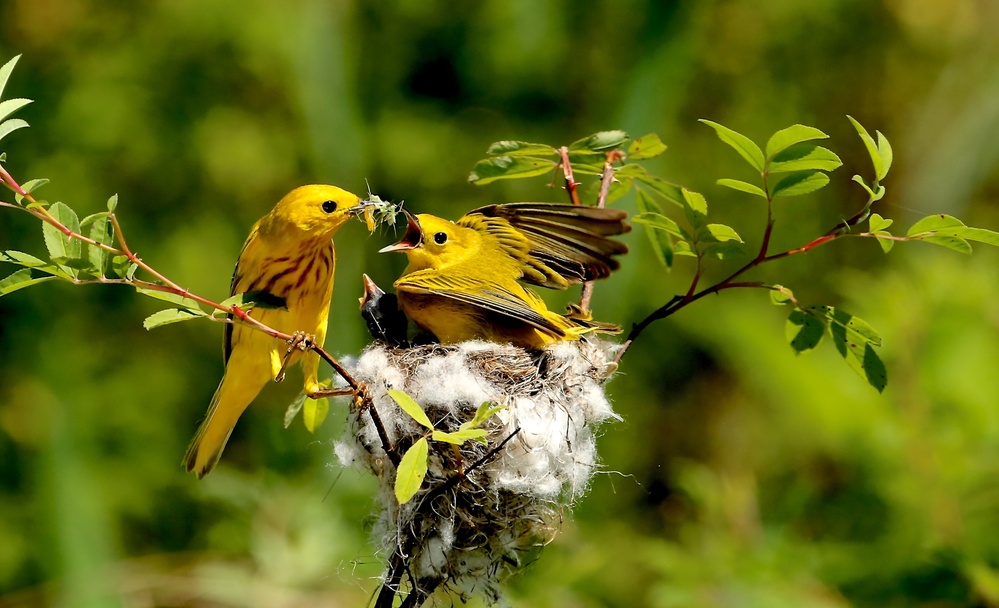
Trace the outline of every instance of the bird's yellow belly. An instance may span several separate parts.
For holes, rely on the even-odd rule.
[[[289,334],[301,332],[314,337],[319,346],[324,343],[327,331],[328,316],[333,284],[333,274],[335,263],[331,253],[317,251],[316,255],[304,258],[292,269],[279,270],[255,282],[247,291],[264,290],[285,301],[285,308],[255,308],[249,314],[264,324],[282,333]],[[234,343],[243,342],[253,351],[261,353],[261,357],[269,360],[272,377],[276,376],[284,362],[288,345],[283,341],[254,330],[238,326],[234,327]],[[303,351],[294,351],[288,365],[301,359]]]

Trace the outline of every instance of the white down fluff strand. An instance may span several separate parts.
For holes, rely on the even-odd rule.
[[[604,393],[604,385],[616,366],[611,361],[617,345],[597,340],[558,343],[536,353],[514,346],[478,341],[457,344],[393,348],[376,342],[365,350],[351,370],[368,388],[391,445],[401,454],[428,431],[403,412],[387,394],[388,388],[404,391],[423,407],[436,429],[452,432],[471,419],[484,401],[505,407],[481,426],[488,431],[488,446],[469,440],[457,452],[451,444],[431,441],[428,474],[418,494],[400,507],[393,493],[395,474],[368,413],[359,412],[345,436],[335,443],[335,455],[344,466],[365,468],[381,480],[380,517],[374,533],[386,555],[404,558],[413,584],[431,590],[444,584],[466,596],[480,594],[492,601],[499,599],[499,581],[520,564],[524,553],[553,539],[564,511],[583,495],[599,464],[594,433],[605,420],[618,419]]]

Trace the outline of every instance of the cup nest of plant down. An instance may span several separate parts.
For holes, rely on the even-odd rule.
[[[427,590],[444,585],[464,595],[481,595],[494,601],[499,598],[499,581],[521,564],[526,553],[550,541],[558,529],[564,511],[583,495],[599,465],[595,438],[600,425],[609,419],[619,420],[605,394],[604,385],[617,366],[612,361],[617,344],[589,338],[578,342],[560,342],[536,353],[508,344],[474,341],[453,345],[435,344],[402,348],[375,342],[362,353],[350,371],[367,386],[391,444],[400,455],[428,432],[388,397],[387,389],[402,390],[421,405],[437,430],[453,432],[472,419],[480,405],[487,401],[505,407],[480,426],[488,432],[486,445],[470,440],[459,446],[431,440],[427,475],[417,495],[401,506],[394,495],[395,469],[389,462],[369,414],[357,411],[345,436],[335,443],[335,455],[343,465],[366,469],[380,479],[380,517],[374,533],[385,555],[399,555],[407,562],[410,579]]]

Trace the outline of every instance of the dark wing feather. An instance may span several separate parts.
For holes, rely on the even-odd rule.
[[[492,205],[473,210],[459,220],[457,224],[493,232],[489,228],[503,225],[493,222],[480,222],[479,217],[502,219],[529,242],[528,264],[536,272],[525,272],[524,281],[552,288],[564,288],[568,285],[605,277],[619,266],[612,256],[627,253],[627,246],[608,237],[628,232],[632,228],[626,221],[627,214],[622,210],[549,203],[510,203],[499,205]]]

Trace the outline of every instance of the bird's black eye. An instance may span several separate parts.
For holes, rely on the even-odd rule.
[[[440,245],[444,244],[447,240],[448,236],[445,232],[436,232],[433,237],[435,243]]]
[[[322,208],[325,213],[330,213],[334,212],[337,208],[337,203],[331,200],[327,200],[322,203]]]

